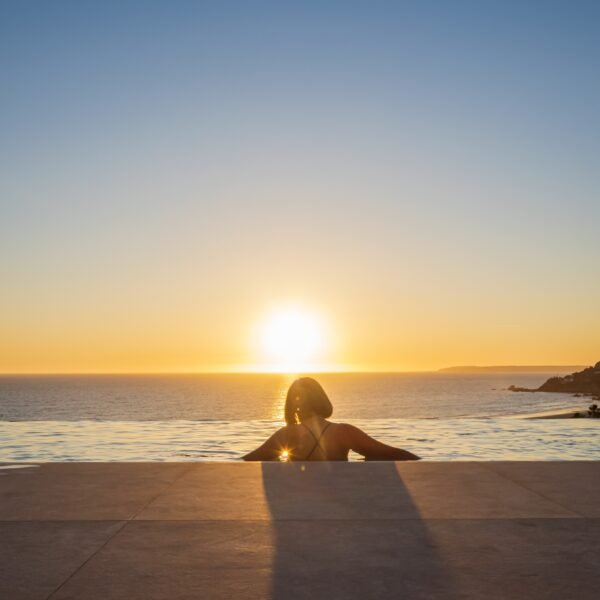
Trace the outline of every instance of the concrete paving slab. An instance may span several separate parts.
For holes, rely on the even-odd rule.
[[[486,463],[487,468],[528,489],[533,491],[558,504],[582,516],[600,518],[600,462],[592,461],[584,462],[502,462]]]
[[[132,600],[221,598],[225,599],[253,597],[268,599],[271,586],[273,539],[269,522],[202,521],[191,522],[131,521],[120,534],[80,571],[54,596],[53,600],[121,599]]]
[[[139,514],[137,519],[251,519],[339,519],[362,518],[419,518],[418,514],[392,462],[364,465],[345,463],[268,463],[247,465],[225,464],[197,464]]]
[[[184,463],[43,463],[37,468],[2,470],[0,481],[0,520],[68,520],[72,519],[89,520],[99,519],[118,520],[131,518],[148,503],[192,466]]]
[[[486,520],[426,521],[429,532],[447,569],[452,575],[452,597],[498,600],[591,600],[598,597],[600,581],[597,550],[600,537],[600,520],[572,519],[484,519]]]
[[[432,517],[437,518],[578,517],[575,513],[475,463],[381,463],[362,464],[342,463],[264,463],[243,468],[235,464],[196,464],[138,515],[137,519],[353,519],[368,518],[375,519]]]
[[[0,522],[0,598],[7,600],[45,600],[56,589],[122,527],[122,522],[99,521],[91,522],[80,521],[74,522],[14,522]]]
[[[405,462],[395,464],[403,486],[408,492],[418,514],[425,518],[542,518],[552,518],[579,517],[576,513],[484,467],[482,462],[451,462],[445,463]]]
[[[260,463],[197,463],[166,490],[152,501],[136,518],[141,519],[178,519],[182,520],[197,519],[270,519],[269,513],[262,486],[261,467]]]
[[[600,583],[596,552],[600,546],[600,519],[594,519],[598,463],[275,463],[255,464],[233,463],[91,463],[45,464],[37,468],[0,470],[0,598],[10,599],[116,599],[259,598],[264,599],[463,598],[505,600],[596,598]]]
[[[583,520],[565,519],[511,520],[436,520],[427,521],[411,520],[233,522],[227,521],[181,522],[139,521],[131,522],[66,583],[53,598],[57,600],[142,599],[222,599],[226,598],[291,600],[303,598],[325,598],[333,600],[408,598],[412,599],[451,598],[531,599],[562,600],[573,597],[582,600],[595,598],[600,578],[595,554],[600,533],[600,521],[586,524]]]

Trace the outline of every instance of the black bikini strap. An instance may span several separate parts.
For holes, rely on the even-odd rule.
[[[304,460],[308,460],[312,455],[317,448],[318,447],[320,447],[320,441],[322,438],[325,432],[330,425],[332,423],[327,423],[327,424],[323,429],[320,434],[318,438],[317,437],[314,433],[308,426],[303,423],[302,423],[305,427],[311,434],[315,440],[315,444],[309,453]]]

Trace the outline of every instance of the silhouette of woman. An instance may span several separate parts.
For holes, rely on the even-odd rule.
[[[313,378],[303,377],[294,381],[287,392],[285,411],[286,426],[282,427],[257,449],[242,457],[245,461],[302,461],[348,461],[348,451],[352,450],[364,456],[366,460],[419,460],[418,456],[408,451],[390,446],[373,439],[360,429],[352,425],[328,421],[333,411],[331,402],[320,384]]]

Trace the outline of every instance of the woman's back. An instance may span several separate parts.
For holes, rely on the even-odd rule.
[[[360,429],[348,424],[331,422],[316,415],[299,423],[285,426],[272,435],[261,447],[245,456],[244,460],[258,460],[267,461],[271,460],[294,461],[347,461],[350,449],[364,456],[366,460],[418,460],[417,456],[407,451],[384,444],[372,438]]]
[[[343,425],[330,422],[324,419],[313,418],[301,423],[287,426],[282,433],[282,443],[288,447],[288,460],[310,460],[314,461],[325,460],[347,460],[349,449],[340,435]]]

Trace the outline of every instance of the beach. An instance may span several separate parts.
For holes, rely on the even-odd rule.
[[[585,418],[589,418],[589,413],[588,408],[581,405],[566,407],[562,409],[557,409],[533,413],[522,414],[514,415],[513,418],[538,419],[564,419]]]
[[[254,464],[108,463],[45,464],[23,468],[0,464],[0,597],[12,600],[99,600],[278,599],[436,599],[555,600],[596,598],[600,577],[596,558],[600,534],[600,462],[419,463],[287,463]]]

